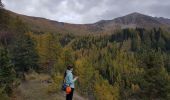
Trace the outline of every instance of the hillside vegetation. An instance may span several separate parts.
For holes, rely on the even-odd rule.
[[[74,74],[80,78],[76,84],[76,91],[84,97],[90,100],[152,100],[156,99],[165,100],[170,100],[170,52],[170,33],[168,30],[161,27],[157,27],[148,29],[137,27],[139,28],[131,28],[117,29],[107,34],[97,34],[99,35],[92,34],[78,35],[73,33],[65,33],[46,31],[37,32],[30,29],[29,24],[24,22],[21,17],[12,16],[8,11],[0,9],[0,80],[0,97],[3,100],[7,100],[16,95],[14,91],[18,89],[27,88],[27,86],[33,85],[32,89],[37,84],[35,80],[31,83],[25,84],[27,81],[27,74],[33,71],[42,74],[46,74],[50,76],[51,84],[47,86],[47,92],[61,94],[61,87],[63,78],[63,74],[67,65],[74,65]],[[44,89],[42,88],[39,90],[44,93]],[[42,96],[48,96],[46,93]],[[25,93],[29,94],[27,90]],[[60,99],[56,96],[55,98]]]

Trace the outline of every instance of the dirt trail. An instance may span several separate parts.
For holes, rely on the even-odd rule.
[[[38,75],[34,78],[36,79],[28,80],[26,82],[22,82],[20,86],[15,90],[15,98],[14,96],[12,100],[65,100],[65,94],[64,92],[56,93],[51,94],[47,93],[47,88],[49,84],[45,82],[41,82],[43,81],[39,78],[42,77],[49,77],[46,75]],[[79,95],[75,92],[74,95],[74,99],[72,100],[88,100],[86,99],[85,99]]]

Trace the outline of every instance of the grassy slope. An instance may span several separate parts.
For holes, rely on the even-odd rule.
[[[47,19],[38,17],[35,17],[18,14],[10,11],[8,11],[11,16],[15,17],[17,16],[24,21],[31,31],[36,32],[45,32],[60,33],[64,34],[71,33],[78,35],[97,34],[108,34],[112,33],[116,30],[122,28],[132,28],[139,27],[149,29],[155,27],[161,27],[165,29],[170,29],[170,19],[166,19],[162,18],[162,20],[161,20],[157,18],[141,14],[137,13],[136,14],[134,13],[121,17],[116,18],[112,20],[105,20],[90,24],[77,24],[65,23]]]

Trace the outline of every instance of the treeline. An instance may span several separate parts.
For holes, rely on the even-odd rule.
[[[12,17],[2,10],[0,10],[0,23],[0,45],[1,49],[0,54],[0,79],[1,77],[0,86],[0,97],[10,96],[12,93],[12,89],[19,84],[18,80],[24,80],[24,74],[30,71],[30,70],[34,70],[40,73],[48,73],[52,77],[54,82],[49,88],[50,93],[53,88],[53,92],[60,91],[62,83],[64,71],[66,70],[66,66],[70,64],[74,66],[74,74],[80,77],[76,85],[76,90],[83,95],[87,97],[91,100],[118,100],[137,99],[148,100],[157,99],[170,100],[170,56],[169,52],[170,48],[170,33],[160,28],[157,29],[147,30],[141,28],[131,29],[125,29],[119,30],[115,32],[110,35],[95,35],[79,36],[72,34],[46,33],[31,32],[30,28],[18,18]]]

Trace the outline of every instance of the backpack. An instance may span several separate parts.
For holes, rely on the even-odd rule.
[[[66,91],[67,86],[64,82],[62,85],[62,90],[65,91]]]

